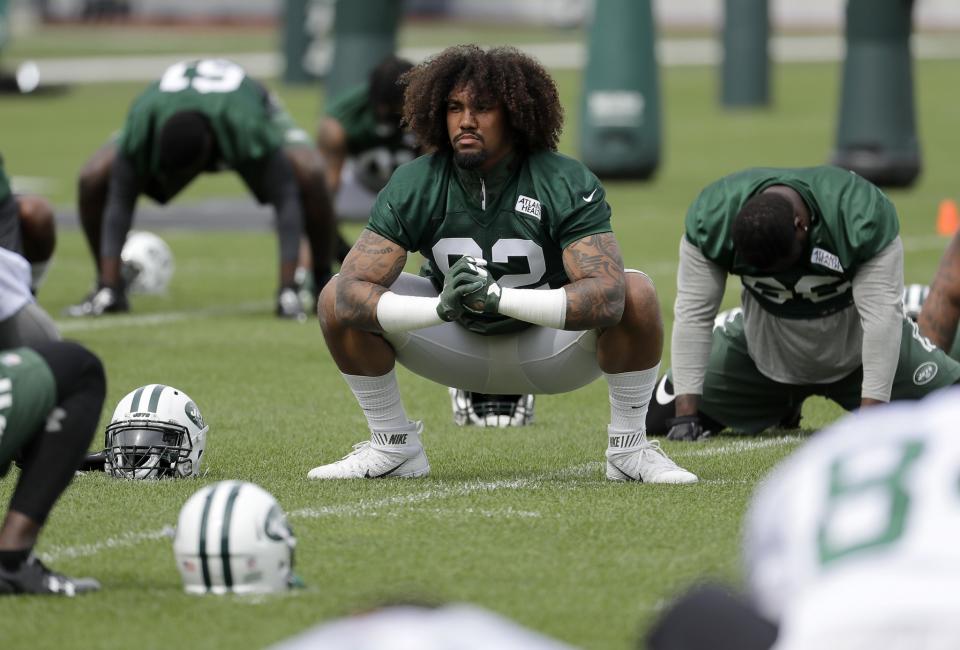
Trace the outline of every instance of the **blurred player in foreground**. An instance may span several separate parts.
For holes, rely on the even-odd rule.
[[[87,578],[71,578],[47,569],[32,551],[53,506],[75,475],[95,432],[105,395],[105,378],[102,364],[95,355],[76,343],[56,341],[37,344],[33,349],[20,347],[0,352],[0,477],[5,476],[14,460],[22,468],[0,531],[0,595],[21,594],[51,594],[69,596],[99,589],[97,581]]]
[[[49,204],[40,197],[13,194],[0,157],[0,349],[59,339],[60,335],[52,319],[35,301],[35,294],[55,246],[55,233],[53,213]]]
[[[815,647],[836,650],[943,650],[960,647],[960,605],[954,595],[960,576],[960,547],[951,542],[960,536],[960,441],[956,424],[960,419],[960,389],[952,387],[915,402],[900,402],[851,414],[821,432],[777,467],[757,488],[745,522],[744,558],[751,606],[734,605],[731,595],[700,590],[686,596],[654,626],[649,647],[654,650],[733,648],[728,640],[750,638],[768,643],[739,643],[740,649],[769,648],[771,623],[779,627],[775,650],[807,650]],[[689,628],[706,624],[711,638],[703,643],[692,642]],[[698,612],[735,612],[722,618],[699,615]]]

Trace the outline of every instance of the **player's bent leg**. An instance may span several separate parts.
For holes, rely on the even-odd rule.
[[[21,196],[17,197],[23,245],[24,256],[31,265],[31,288],[35,294],[44,280],[48,266],[56,245],[56,229],[53,209],[49,202],[38,196]]]
[[[0,594],[52,594],[70,596],[99,589],[99,582],[89,578],[69,578],[47,568],[32,552],[38,536],[54,504],[71,480],[96,428],[105,393],[105,377],[99,359],[80,345],[68,342],[49,342],[37,345],[35,350],[40,360],[31,361],[27,356],[19,365],[21,374],[13,376],[13,392],[22,386],[30,390],[30,397],[35,400],[45,393],[51,396],[42,409],[34,409],[30,420],[17,422],[20,427],[32,433],[20,448],[22,470],[0,532]],[[52,403],[56,405],[48,413],[45,407]]]
[[[354,450],[338,461],[313,468],[307,473],[310,479],[383,478],[413,478],[426,476],[430,469],[421,440],[423,429],[422,422],[411,422],[407,417],[401,401],[394,368],[395,359],[392,347],[379,335],[344,326],[336,315],[336,298],[337,278],[333,278],[321,292],[318,304],[318,314],[323,334],[329,350],[365,415],[371,432],[370,439],[354,445]]]
[[[960,362],[948,355],[948,353],[935,345],[920,333],[917,323],[905,318],[903,324],[900,353],[891,394],[891,400],[909,399],[919,399],[936,390],[960,382]]]
[[[57,402],[42,431],[22,449],[22,472],[11,501],[11,509],[25,514],[42,524],[57,499],[71,481],[84,456],[96,429],[105,395],[105,373],[100,360],[83,346],[69,341],[39,343],[32,349],[44,359],[52,374],[56,385]]]
[[[743,325],[743,315],[740,311],[714,327],[712,338],[712,345],[704,381],[700,411],[710,419],[720,424],[719,429],[728,428],[741,433],[754,434],[794,418],[804,398],[809,392],[797,387],[779,383],[763,375],[749,355]]]
[[[4,349],[21,346],[33,346],[41,342],[61,340],[60,333],[51,317],[36,303],[28,303],[12,316],[4,321],[0,321],[0,349]]]
[[[597,347],[597,362],[607,380],[611,411],[606,454],[606,475],[609,480],[685,484],[698,482],[696,475],[676,465],[659,446],[659,442],[647,440],[645,429],[647,414],[658,375],[663,341],[663,327],[656,291],[648,275],[636,272],[627,272],[627,287],[623,316],[616,326],[605,329],[599,337]]]

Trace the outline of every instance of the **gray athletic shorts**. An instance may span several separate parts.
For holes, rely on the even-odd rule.
[[[41,342],[57,340],[61,339],[59,332],[50,316],[40,307],[34,303],[28,303],[15,314],[7,319],[0,322],[0,349],[7,349],[22,346],[31,346]]]
[[[598,331],[570,331],[534,326],[517,333],[485,336],[469,331],[455,321],[417,330],[383,335],[396,351],[398,362],[412,372],[440,384],[475,392],[494,394],[552,394],[569,392],[592,382],[602,374],[596,358]],[[403,272],[390,289],[396,294],[432,297],[439,295],[429,279]]]

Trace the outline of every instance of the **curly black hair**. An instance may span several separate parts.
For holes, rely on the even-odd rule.
[[[755,195],[745,202],[734,219],[731,233],[735,249],[747,263],[759,269],[769,269],[794,255],[796,243],[796,229],[794,223],[794,211],[790,201],[778,194],[764,192]]]
[[[515,148],[522,151],[556,150],[563,123],[563,111],[554,81],[541,64],[531,57],[512,47],[498,47],[487,50],[473,44],[450,47],[404,74],[401,82],[406,84],[403,119],[425,149],[451,150],[446,121],[446,108],[449,95],[456,88],[467,84],[478,98],[493,101],[503,106]]]

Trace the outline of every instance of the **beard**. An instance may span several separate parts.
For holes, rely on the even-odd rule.
[[[476,152],[460,152],[454,151],[454,161],[457,166],[465,170],[474,170],[481,166],[488,158],[488,152],[484,150]]]

